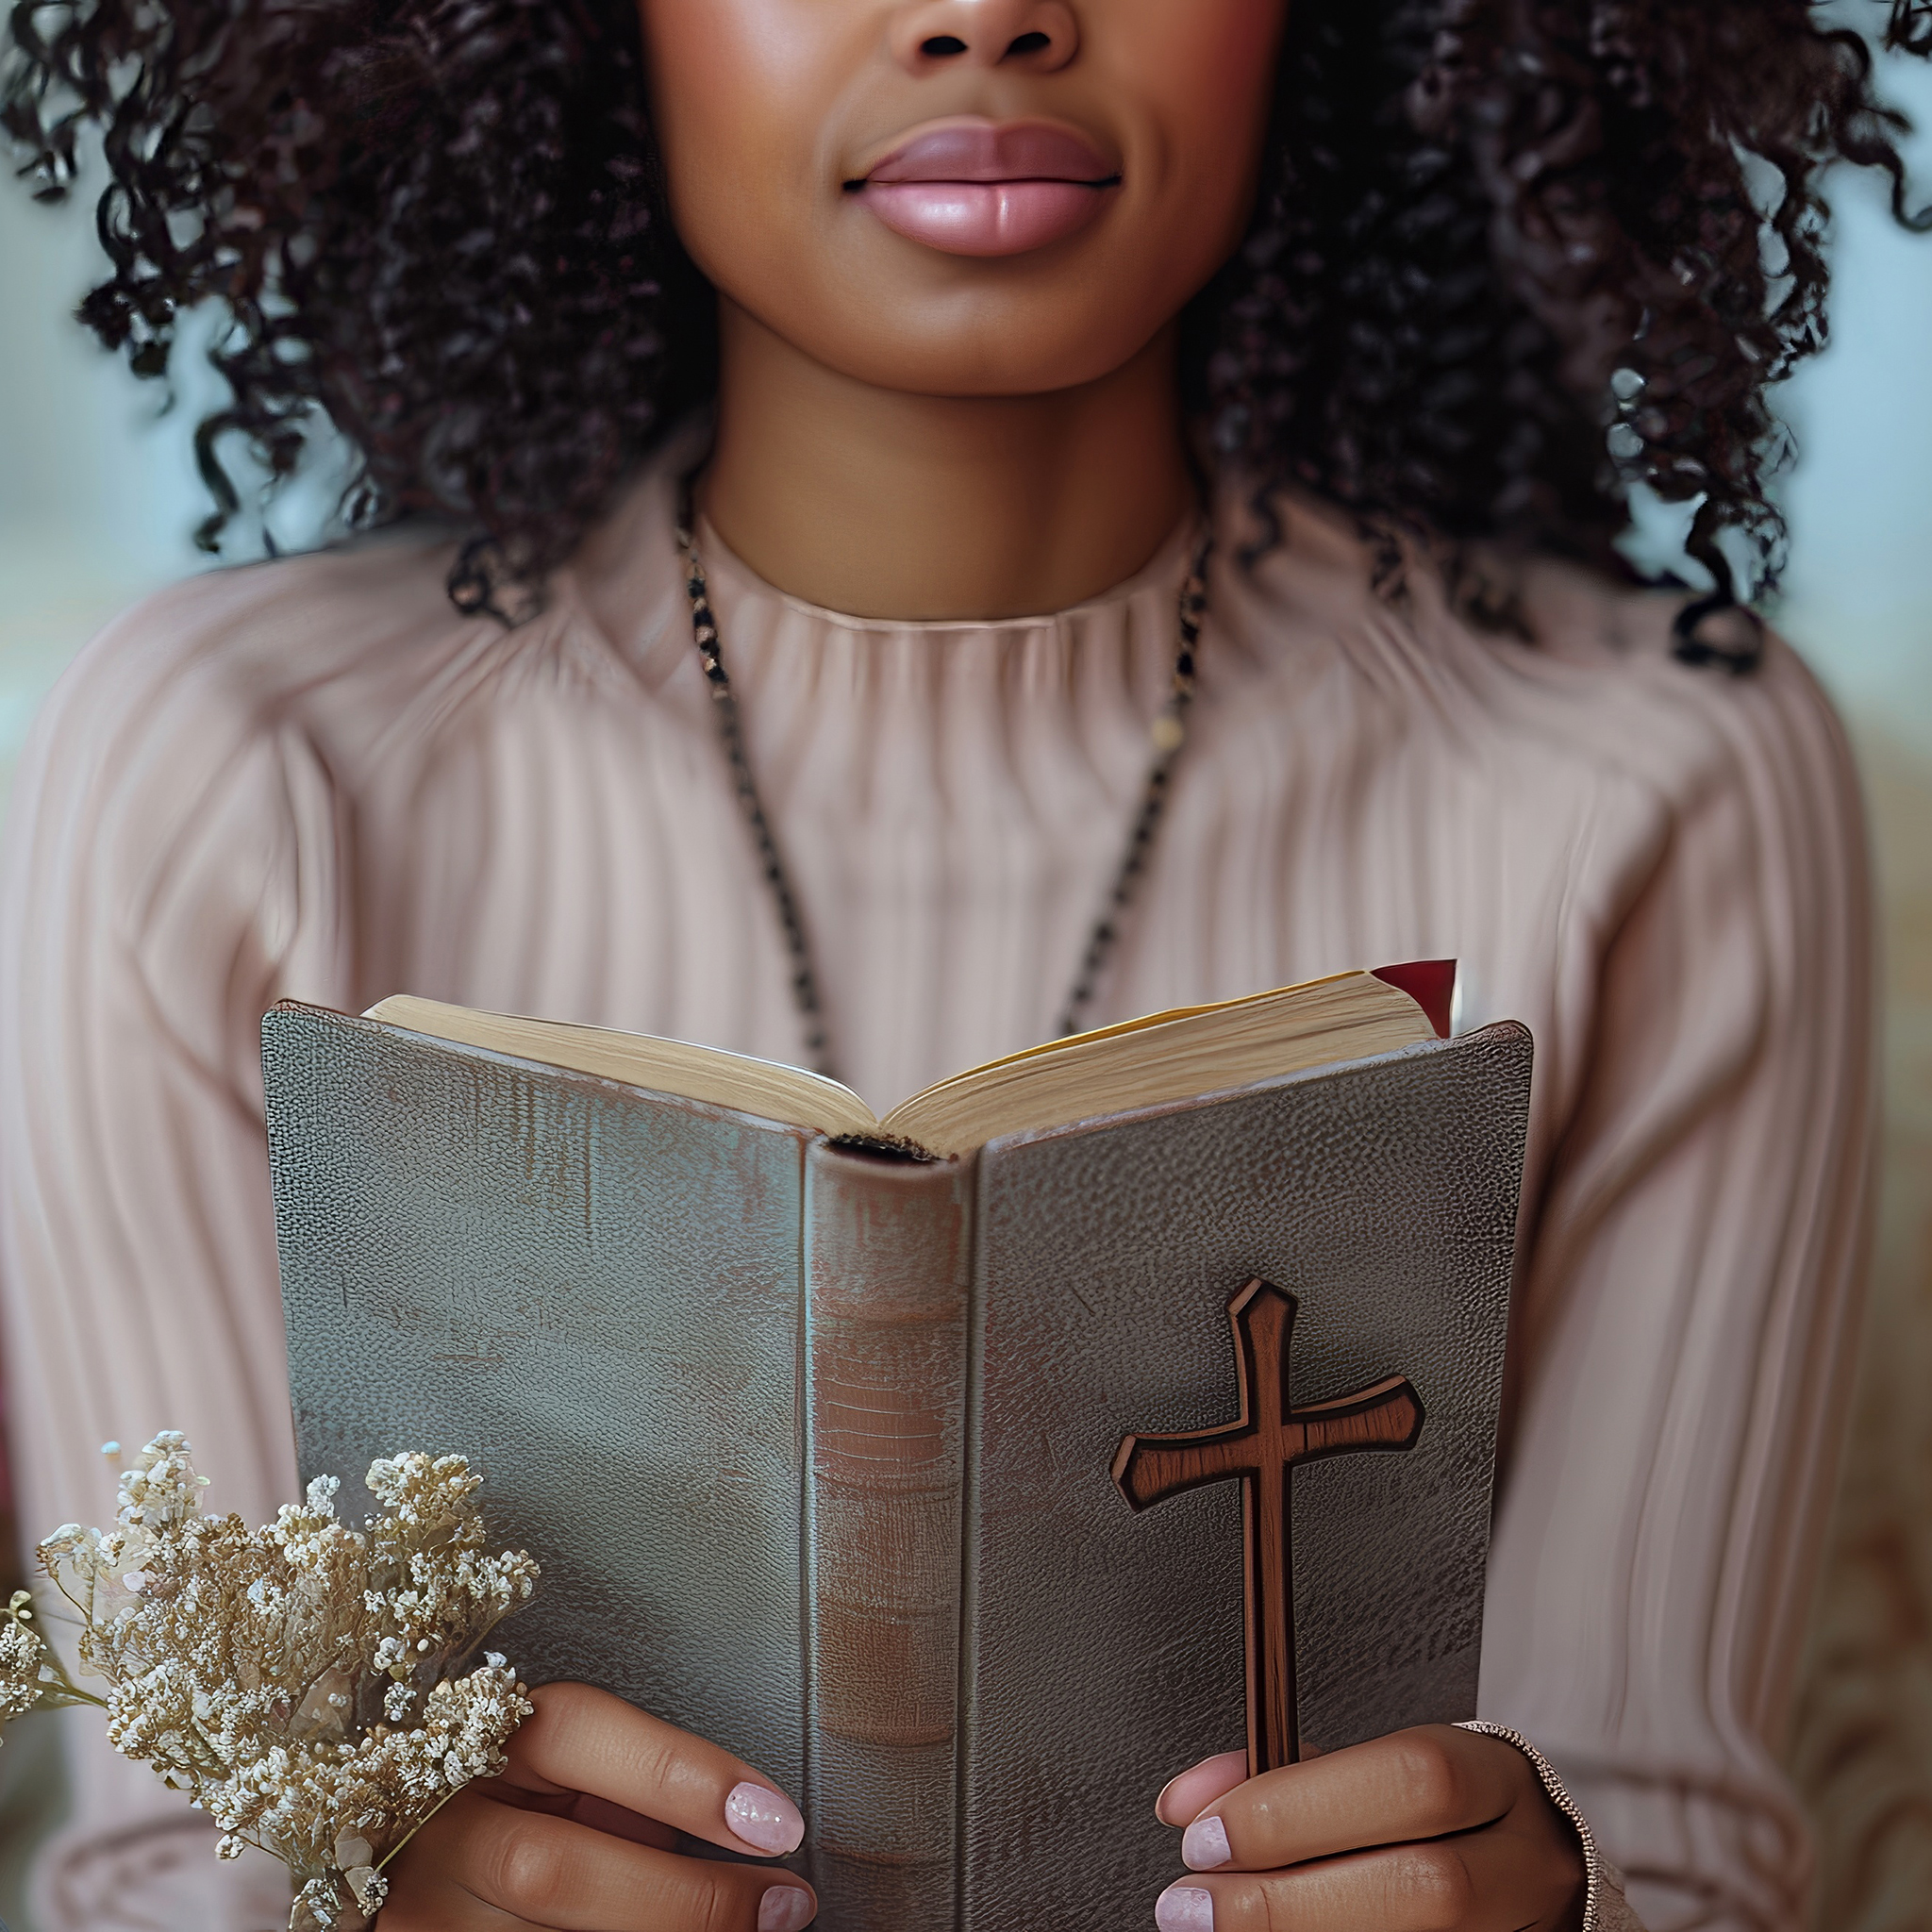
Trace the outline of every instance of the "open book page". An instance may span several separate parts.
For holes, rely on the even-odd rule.
[[[1433,1039],[1435,1031],[1416,1001],[1368,973],[1355,972],[1204,1008],[1175,1009],[1054,1042],[963,1073],[900,1104],[880,1121],[852,1090],[815,1074],[712,1048],[599,1028],[488,1013],[402,994],[370,1008],[367,1017],[417,1032],[840,1136],[892,1135],[943,1156],[965,1153],[1002,1134],[1047,1127],[1215,1091],[1319,1066],[1371,1057]]]
[[[391,996],[369,1009],[365,1017],[430,1036],[819,1131],[833,1137],[877,1135],[877,1117],[858,1095],[837,1081],[802,1069],[692,1043],[590,1026],[497,1014],[407,995]]]
[[[1324,1065],[1367,1058],[1435,1039],[1435,1030],[1414,999],[1365,972],[1354,972],[1224,1004],[1159,1014],[1034,1049],[967,1072],[913,1097],[886,1114],[884,1128],[942,1153],[960,1153],[1005,1135],[1190,1098]]]

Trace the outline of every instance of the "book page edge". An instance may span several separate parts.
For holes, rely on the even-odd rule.
[[[1528,1028],[1520,1021],[1503,1020],[1449,1039],[1432,1038],[1375,1054],[1307,1067],[1225,1089],[1043,1127],[1019,1129],[987,1140],[980,1150],[984,1157],[1062,1137],[1104,1131],[1117,1125],[1142,1122],[1269,1091],[1351,1074],[1357,1070],[1414,1058],[1432,1058],[1456,1052],[1476,1041],[1519,1034],[1525,1043],[1532,1043]]]

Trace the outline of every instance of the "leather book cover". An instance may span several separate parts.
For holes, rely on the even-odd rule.
[[[369,1461],[404,1446],[467,1454],[484,1473],[491,1529],[544,1564],[543,1590],[501,1640],[529,1677],[591,1679],[744,1756],[802,1799],[811,1829],[803,1856],[829,1932],[1036,1932],[1042,1924],[1138,1923],[1178,1867],[1175,1835],[1151,1818],[1159,1784],[1196,1757],[1242,1745],[1259,1697],[1290,1742],[1329,1748],[1405,1724],[1474,1715],[1491,1480],[1529,1086],[1529,1036],[1513,1024],[1180,1105],[995,1141],[969,1159],[917,1165],[829,1145],[812,1132],[291,1005],[264,1021],[264,1068],[301,1472],[340,1475],[350,1513]],[[1287,1398],[1268,1414],[1291,1651],[1251,1670],[1256,1484],[1233,1478],[1257,1453],[1242,1404],[1275,1374]]]
[[[300,1475],[341,1477],[340,1513],[358,1516],[369,1462],[403,1448],[467,1456],[485,1477],[485,1516],[499,1545],[528,1547],[543,1570],[538,1598],[502,1629],[500,1643],[529,1680],[587,1679],[729,1746],[801,1797],[807,1785],[801,1590],[805,1560],[802,1244],[807,1133],[445,1044],[359,1019],[284,1005],[263,1022],[270,1150]]]
[[[1153,1818],[1152,1797],[1180,1769],[1244,1743],[1242,1484],[1215,1480],[1133,1511],[1104,1476],[1125,1434],[1208,1430],[1234,1418],[1240,1394],[1227,1305],[1245,1282],[1260,1278],[1295,1298],[1287,1353],[1291,1401],[1307,1407],[1407,1377],[1424,1411],[1420,1430],[1400,1453],[1333,1454],[1294,1468],[1289,1490],[1295,1694],[1301,1747],[1334,1748],[1413,1724],[1474,1717],[1494,1456],[1529,1091],[1530,1041],[1524,1028],[1504,1024],[1461,1039],[1134,1117],[996,1142],[981,1155],[976,1235],[961,1753],[963,1924],[982,1932],[1095,1923],[1091,1878],[1108,1873],[1124,1924],[1140,1924],[1179,1868],[1176,1834]]]
[[[956,1902],[958,1664],[974,1163],[910,1163],[816,1144],[806,1154],[805,1349],[807,1456],[807,1783],[799,1794],[808,1820],[808,1868],[821,1897],[820,1922],[857,1928],[950,1927]]]

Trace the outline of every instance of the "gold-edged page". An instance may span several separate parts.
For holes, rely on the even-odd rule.
[[[1208,1008],[1177,1009],[1043,1046],[972,1070],[916,1095],[886,1114],[881,1125],[943,1154],[966,1152],[1004,1134],[1048,1127],[1232,1089],[1263,1079],[1381,1054],[1435,1039],[1433,1028],[1413,998],[1365,972],[1357,971]]]
[[[595,1027],[498,1014],[403,994],[388,997],[367,1010],[365,1017],[451,1042],[465,1044],[836,1136],[877,1134],[880,1124],[860,1097],[841,1084],[805,1070],[691,1043]]]

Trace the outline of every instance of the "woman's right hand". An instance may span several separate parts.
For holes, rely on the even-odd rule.
[[[805,1882],[783,1869],[703,1860],[675,1854],[680,1833],[740,1853],[771,1857],[795,1851],[805,1831],[801,1813],[767,1778],[726,1753],[588,1686],[559,1683],[533,1692],[536,1710],[508,1744],[508,1771],[461,1792],[428,1823],[390,1868],[391,1892],[377,1922],[379,1932],[796,1932],[815,1915],[817,1900]]]

